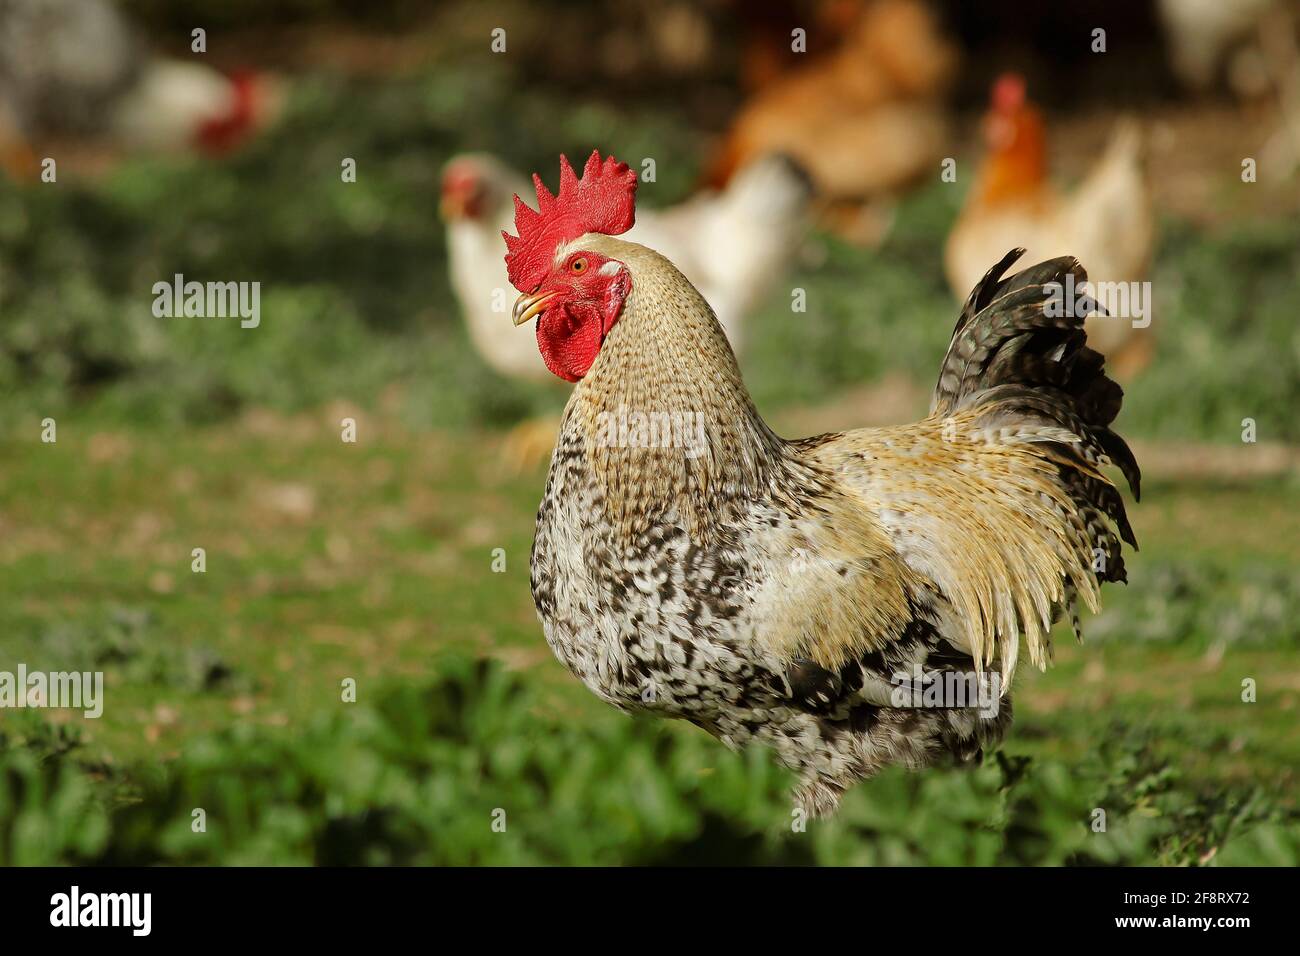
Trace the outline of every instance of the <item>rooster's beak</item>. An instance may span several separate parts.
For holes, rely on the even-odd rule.
[[[518,326],[526,322],[542,311],[549,300],[559,294],[555,291],[540,291],[538,292],[522,294],[516,301],[513,308],[513,324]]]

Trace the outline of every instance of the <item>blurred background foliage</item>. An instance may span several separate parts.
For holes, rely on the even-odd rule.
[[[535,91],[522,103],[507,72],[445,70],[417,78],[386,81],[301,80],[286,122],[224,165],[143,161],[117,169],[103,181],[42,190],[0,186],[0,390],[20,407],[52,413],[87,402],[103,403],[131,419],[212,422],[255,404],[300,411],[339,394],[370,403],[393,382],[410,388],[409,420],[442,426],[504,423],[557,402],[556,394],[493,375],[470,348],[450,293],[438,204],[438,168],[467,143],[519,157],[511,142],[528,141],[537,168],[548,169],[558,151],[579,154],[583,142],[613,143],[623,156],[655,155],[661,178],[644,192],[647,204],[667,205],[686,197],[700,170],[689,154],[690,129],[645,109],[631,115],[597,103],[579,109],[564,95]],[[1231,222],[1212,230],[1166,221],[1153,280],[1162,328],[1160,360],[1130,386],[1124,414],[1125,430],[1143,436],[1234,442],[1246,413],[1300,406],[1300,331],[1294,312],[1300,297],[1300,218],[1264,223]],[[941,248],[961,195],[937,182],[902,201],[896,230],[879,249],[867,251],[824,235],[815,264],[798,267],[790,282],[807,290],[808,312],[795,316],[780,298],[758,313],[746,370],[760,404],[814,401],[895,370],[927,383],[948,338],[954,308],[943,282]],[[254,335],[216,334],[203,322],[156,322],[150,312],[152,282],[176,273],[264,279],[263,311],[276,318]],[[1269,439],[1300,439],[1296,416],[1270,418]],[[358,159],[358,181],[338,189],[339,156]],[[564,117],[564,131],[541,117]]]
[[[640,190],[645,206],[667,206],[690,195],[704,170],[702,147],[738,105],[736,50],[723,44],[690,65],[656,55],[653,4],[345,2],[341,0],[130,1],[126,6],[160,49],[183,53],[193,25],[208,28],[214,62],[278,68],[293,80],[280,123],[230,158],[136,157],[49,186],[0,182],[0,664],[105,670],[111,705],[99,723],[26,712],[0,712],[0,863],[624,864],[1300,864],[1296,709],[1300,704],[1300,485],[1286,467],[1265,478],[1201,474],[1216,445],[1242,457],[1241,419],[1255,416],[1267,443],[1300,441],[1300,188],[1241,199],[1237,145],[1223,142],[1217,123],[1238,110],[1223,90],[1190,107],[1165,66],[1150,4],[1099,4],[1119,43],[1105,67],[1066,40],[1079,25],[1065,4],[937,5],[970,53],[954,93],[967,158],[990,77],[1018,65],[1063,131],[1052,150],[1074,176],[1096,155],[1073,145],[1099,107],[1173,118],[1203,109],[1204,163],[1207,204],[1163,207],[1153,274],[1161,332],[1158,359],[1128,388],[1120,430],[1167,455],[1133,516],[1145,548],[1078,650],[1066,643],[1054,671],[1024,678],[1010,742],[975,772],[888,773],[851,793],[839,818],[792,832],[788,775],[763,754],[732,755],[695,730],[626,719],[597,704],[548,656],[528,600],[526,562],[540,474],[503,475],[490,465],[505,426],[563,403],[564,391],[496,376],[472,348],[450,291],[438,204],[441,164],[469,148],[551,175],[558,151],[656,157],[658,180]],[[921,413],[956,312],[942,273],[942,249],[966,185],[925,184],[901,200],[883,242],[870,250],[818,231],[794,265],[790,284],[807,289],[808,312],[794,316],[781,293],[754,315],[744,370],[758,406],[791,429],[841,425],[835,404],[864,388],[897,419]],[[221,320],[155,320],[150,287],[176,273],[263,282],[262,323],[254,335]],[[498,22],[511,23],[511,56],[489,55],[485,37]],[[362,447],[339,447],[339,411],[362,420]],[[207,543],[213,566],[200,583],[188,573],[194,542]],[[339,705],[340,676],[365,675],[359,704]],[[58,449],[42,449],[34,422],[59,420]],[[724,34],[738,11],[720,2],[706,6]],[[1241,676],[1261,682],[1260,704],[1240,703]],[[489,551],[509,552],[510,574],[489,574]],[[340,158],[357,159],[357,182],[340,189]],[[207,832],[191,831],[193,809],[206,810]],[[494,809],[506,810],[506,832],[492,831]]]
[[[411,390],[408,414],[436,426],[509,422],[523,410],[556,406],[557,394],[492,375],[468,346],[448,284],[443,227],[437,217],[439,169],[451,155],[469,148],[495,153],[517,168],[549,171],[560,151],[580,156],[593,142],[628,157],[655,156],[659,180],[642,188],[642,204],[666,206],[686,198],[699,180],[708,123],[734,106],[738,93],[724,84],[726,57],[709,57],[684,98],[641,75],[631,90],[598,65],[595,83],[554,74],[558,53],[532,58],[527,47],[555,31],[561,44],[589,35],[591,19],[628,31],[646,14],[638,4],[619,17],[607,3],[516,5],[448,4],[432,24],[419,4],[388,3],[373,9],[302,1],[265,4],[130,4],[159,35],[186,43],[190,24],[248,31],[212,43],[216,62],[257,54],[259,27],[280,25],[280,48],[318,49],[290,27],[308,12],[329,35],[347,38],[349,30],[418,29],[418,54],[395,55],[386,74],[356,53],[352,71],[316,69],[296,76],[282,122],[227,162],[139,160],[117,166],[101,178],[42,189],[0,186],[0,395],[48,414],[90,398],[135,419],[217,420],[254,404],[297,411],[338,395],[369,402],[393,382]],[[1164,211],[1153,277],[1161,325],[1160,359],[1129,388],[1124,428],[1140,436],[1237,441],[1246,414],[1300,404],[1300,329],[1294,319],[1300,292],[1300,216],[1235,215],[1236,196],[1204,212],[1211,225]],[[794,317],[779,296],[755,317],[754,348],[744,364],[756,398],[766,405],[821,400],[843,388],[899,370],[928,385],[955,311],[943,282],[941,249],[965,188],[935,181],[905,198],[880,249],[865,250],[822,235],[789,280],[807,290],[808,312]],[[149,313],[151,283],[175,273],[261,279],[274,322],[254,335],[215,334],[203,322],[156,322]],[[1033,79],[1035,97],[1079,109],[1092,86],[1136,60],[1133,43],[1117,43],[1110,68],[1081,69],[1069,87],[1047,73]],[[1130,84],[1117,105],[1138,109],[1173,101],[1167,74]],[[493,17],[511,23],[520,54],[497,57],[466,41],[486,34]],[[995,66],[968,69],[958,89],[980,97]],[[1295,415],[1270,419],[1269,438],[1294,441],[1300,434]],[[587,30],[528,29],[552,16],[585,18]],[[1236,163],[1203,173],[1229,192],[1240,171]],[[358,160],[358,182],[339,189],[340,156]],[[1056,36],[1050,23],[1021,25],[1022,34]]]

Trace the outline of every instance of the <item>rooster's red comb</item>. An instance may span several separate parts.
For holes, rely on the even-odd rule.
[[[551,195],[537,174],[533,176],[539,208],[535,211],[515,195],[515,224],[518,237],[502,232],[509,252],[505,257],[510,282],[521,292],[532,292],[549,272],[555,249],[561,244],[590,232],[617,235],[627,231],[634,223],[637,174],[610,155],[603,162],[597,150],[592,150],[579,181],[564,154],[560,158],[560,187],[557,195]]]

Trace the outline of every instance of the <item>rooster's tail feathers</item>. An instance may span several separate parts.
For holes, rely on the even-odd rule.
[[[1140,495],[1140,469],[1126,442],[1109,427],[1120,409],[1123,389],[1105,374],[1103,356],[1087,346],[1083,314],[1075,315],[1068,289],[1081,287],[1088,277],[1077,259],[1064,257],[1042,262],[1004,279],[1003,274],[1025,251],[1015,248],[993,267],[973,289],[959,316],[932,401],[932,415],[942,416],[966,409],[978,411],[977,426],[986,429],[1038,429],[1045,439],[1039,446],[1041,453],[1059,466],[1061,482],[1077,508],[1094,548],[1101,551],[1105,562],[1094,562],[1097,580],[1125,580],[1119,540],[1101,516],[1108,517],[1123,540],[1137,547],[1121,495],[1099,469],[1113,463],[1125,475],[1136,498]],[[1064,431],[1067,440],[1055,441],[1049,436]]]

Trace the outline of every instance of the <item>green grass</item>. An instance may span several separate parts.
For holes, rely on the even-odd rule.
[[[1155,484],[1133,514],[1145,549],[1131,561],[1131,585],[1108,589],[1106,613],[1087,622],[1084,647],[1059,634],[1056,667],[1019,676],[1016,724],[1000,758],[976,773],[890,774],[853,791],[838,822],[790,831],[789,777],[762,753],[735,757],[691,727],[630,722],[595,700],[553,660],[541,639],[527,589],[527,556],[540,474],[500,477],[500,440],[489,433],[416,431],[363,415],[360,444],[341,443],[329,412],[286,418],[263,415],[208,429],[64,429],[56,446],[27,441],[7,464],[0,509],[10,528],[0,544],[6,574],[0,599],[7,658],[44,668],[105,670],[108,704],[101,720],[0,712],[10,813],[28,821],[0,842],[10,861],[367,862],[630,862],[726,860],[841,863],[1102,862],[1296,861],[1295,769],[1300,763],[1295,542],[1300,540],[1296,488],[1285,483],[1226,488]],[[492,657],[509,671],[512,688],[499,714],[457,659]],[[1234,526],[1189,544],[1183,528],[1207,511],[1233,517]],[[424,720],[492,725],[482,737],[417,725]],[[491,831],[491,809],[506,807],[509,839]],[[207,810],[208,834],[187,832],[192,808]],[[190,571],[192,547],[207,548],[207,572]],[[341,702],[341,681],[357,679],[359,703]],[[1095,807],[1108,810],[1107,834],[1088,828]],[[1257,703],[1241,702],[1242,678],[1258,681]],[[505,549],[506,571],[492,572],[492,550]],[[67,844],[47,835],[65,827]]]
[[[165,767],[138,765],[129,791],[107,801],[97,796],[113,772],[80,759],[75,735],[29,732],[0,756],[0,863],[253,864],[813,863],[866,865],[939,864],[1294,863],[1300,850],[1294,810],[1283,809],[1260,783],[1212,783],[1194,778],[1169,761],[1160,732],[1109,720],[1095,751],[1077,762],[1000,751],[981,769],[886,773],[852,793],[834,821],[804,823],[785,797],[786,776],[760,753],[730,754],[699,735],[675,735],[643,721],[562,719],[540,701],[535,687],[497,666],[444,657],[437,680],[386,686],[370,700],[325,710],[289,730],[263,730],[244,722],[191,740],[183,757]]]

